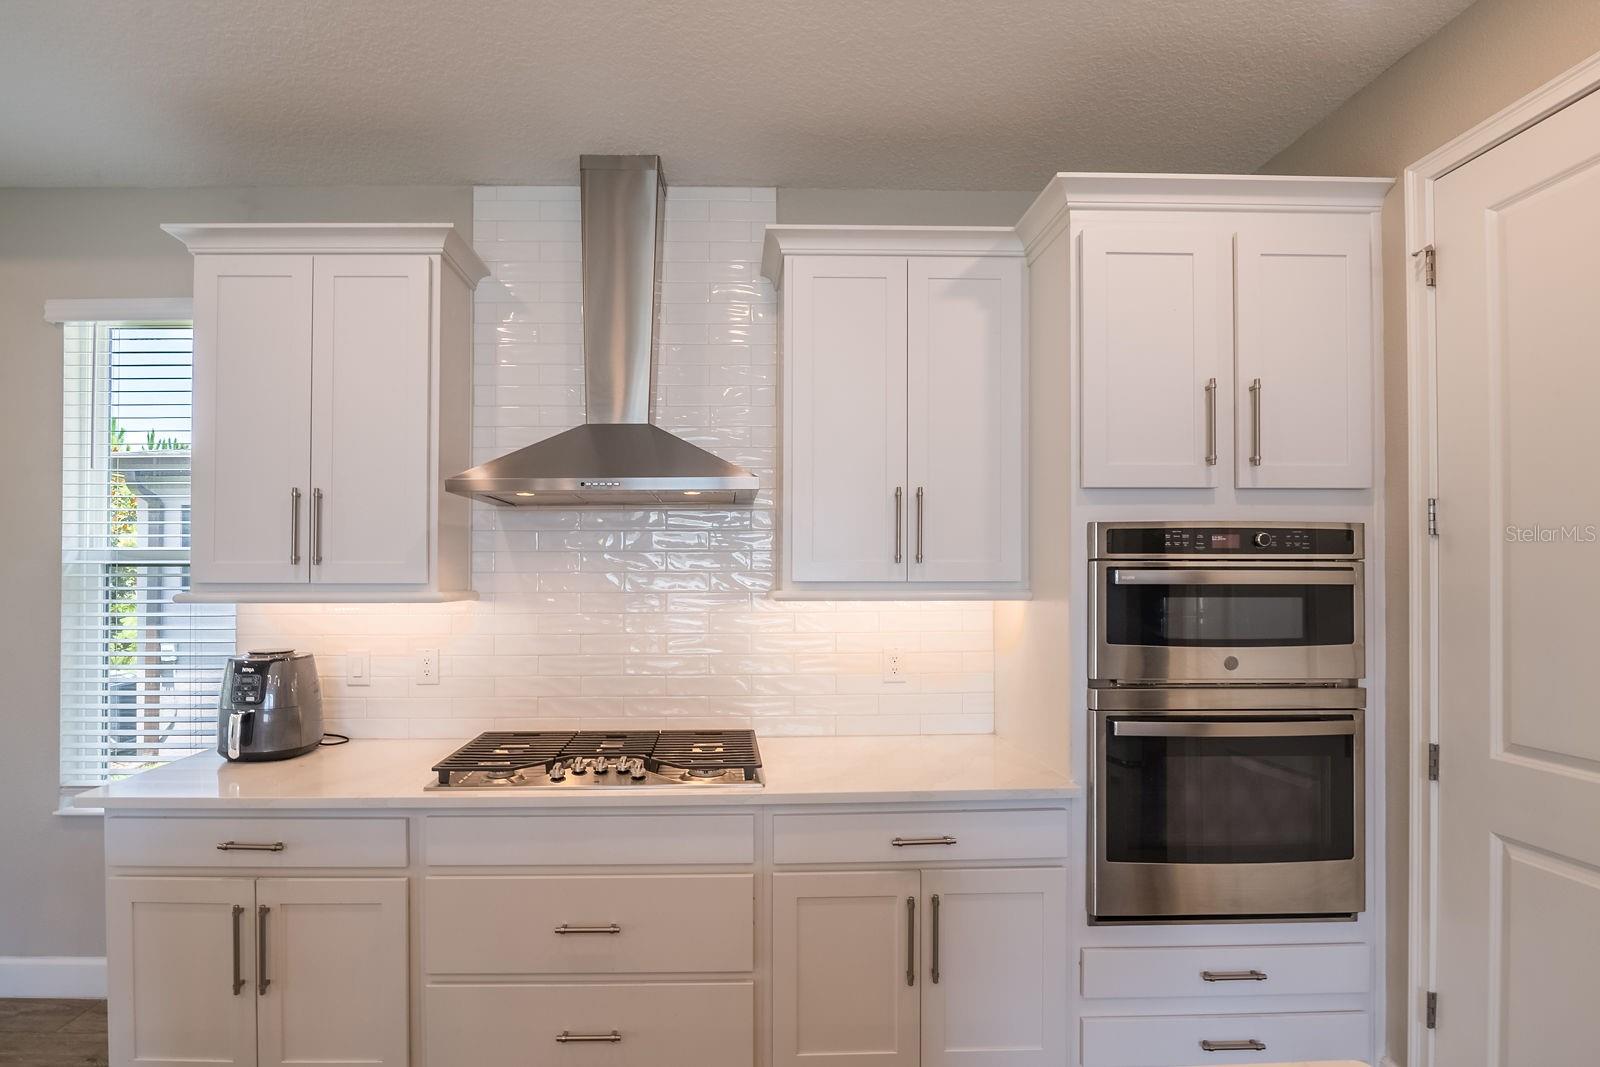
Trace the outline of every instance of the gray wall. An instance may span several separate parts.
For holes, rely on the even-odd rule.
[[[1273,173],[1402,176],[1404,168],[1600,50],[1600,5],[1591,0],[1481,0],[1415,49],[1262,168]],[[1405,281],[1410,262],[1404,244],[1404,190],[1397,184],[1386,200],[1383,213],[1384,321],[1384,381],[1386,402],[1387,538],[1391,549],[1386,574],[1388,647],[1386,817],[1389,934],[1387,968],[1389,993],[1388,1044],[1395,1063],[1404,1063],[1407,930],[1408,801],[1408,738],[1407,474]]]
[[[0,874],[0,956],[98,956],[104,949],[100,819],[53,815],[57,804],[61,395],[61,332],[41,319],[45,299],[185,296],[191,293],[191,259],[181,244],[158,229],[160,223],[178,221],[450,221],[471,235],[472,199],[470,188],[346,188],[139,190],[0,190],[0,456],[0,493],[6,520],[0,523],[0,582],[6,608],[0,620]]]
[[[794,224],[959,225],[1013,226],[1038,194],[1038,190],[1015,192],[779,188],[778,195],[778,222]]]

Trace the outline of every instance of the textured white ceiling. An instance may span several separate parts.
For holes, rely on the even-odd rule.
[[[1057,170],[1251,171],[1469,4],[1470,0],[787,0],[767,3],[697,0],[0,0],[0,185],[246,185],[250,184],[571,182],[580,151],[658,151],[673,182],[943,189],[1033,189]]]

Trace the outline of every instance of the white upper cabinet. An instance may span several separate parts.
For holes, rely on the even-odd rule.
[[[1234,388],[1237,419],[1235,448],[1237,481],[1240,486],[1310,488],[1363,488],[1371,485],[1374,356],[1371,227],[1365,216],[1291,216],[1258,220],[1238,233],[1236,256],[1237,355]]]
[[[1073,301],[1079,380],[1080,474],[1084,489],[1155,488],[1363,489],[1373,486],[1377,266],[1373,241],[1389,179],[1249,176],[1061,174],[1019,222],[1019,236],[1033,250],[1065,230],[1077,241]]]
[[[768,227],[763,272],[784,287],[782,563],[785,596],[916,598],[1025,596],[1026,448],[1023,267],[1020,245],[1010,228],[798,227]]]
[[[1226,236],[1208,228],[1132,227],[1110,225],[1086,229],[1082,241],[1081,270],[1082,329],[1082,466],[1084,487],[1206,487],[1218,484],[1218,390],[1227,338]]]
[[[488,271],[448,224],[354,225],[169,225],[195,255],[195,362],[192,599],[234,601],[429,601],[470,597],[469,502],[443,493],[442,477],[470,466],[471,289]]]

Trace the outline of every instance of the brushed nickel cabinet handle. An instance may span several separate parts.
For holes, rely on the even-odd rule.
[[[1254,1039],[1232,1040],[1207,1040],[1200,1040],[1200,1048],[1207,1052],[1248,1051],[1265,1051],[1267,1047],[1264,1043]]]
[[[622,933],[620,925],[614,923],[601,925],[565,924],[554,927],[554,933],[559,935],[576,934],[602,934],[613,935]]]
[[[1266,973],[1255,969],[1247,970],[1219,971],[1204,970],[1200,973],[1203,980],[1207,982],[1264,981],[1268,978]]]
[[[301,490],[295,486],[291,491],[291,542],[290,561],[291,565],[298,565],[301,560],[300,531]]]
[[[915,985],[915,912],[916,902],[915,897],[909,895],[906,899],[907,921],[907,934],[906,983],[908,987]]]
[[[283,852],[287,846],[281,841],[266,843],[238,842],[230,840],[217,844],[216,849],[222,851]]]
[[[923,544],[924,540],[924,487],[918,486],[916,490],[916,543],[915,562],[921,564],[924,560]]]
[[[267,937],[267,921],[271,908],[262,904],[258,907],[257,940],[257,995],[265,995],[271,983],[267,973],[268,966]]]
[[[555,1038],[556,1043],[589,1043],[593,1042],[618,1043],[622,1042],[622,1036],[619,1031],[613,1030],[607,1033],[574,1033],[567,1031],[560,1032]]]
[[[1249,390],[1251,397],[1252,419],[1252,452],[1250,456],[1250,465],[1258,467],[1262,465],[1261,399],[1262,387],[1262,381],[1259,377],[1252,380]]]
[[[1204,388],[1206,411],[1206,447],[1205,464],[1214,467],[1217,463],[1216,416],[1216,402],[1217,380],[1214,376],[1208,380]]]
[[[314,488],[312,492],[312,564],[316,566],[321,566],[323,561],[322,550],[323,502],[323,491],[319,488]]]
[[[940,895],[934,893],[931,897],[931,955],[930,970],[932,983],[937,985],[940,981],[940,925],[941,903]]]
[[[235,904],[232,908],[232,996],[239,996],[246,982],[241,972],[241,936],[242,916],[246,907]]]
[[[899,563],[903,561],[903,487],[897,486],[894,493],[895,517],[894,562]]]
[[[957,839],[949,834],[929,837],[894,837],[890,842],[893,847],[937,846],[957,845]]]

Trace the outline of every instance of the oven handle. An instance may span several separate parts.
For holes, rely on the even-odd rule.
[[[1144,569],[1114,568],[1111,573],[1112,584],[1121,585],[1355,585],[1358,581],[1356,568],[1302,569],[1276,569],[1254,568],[1224,569],[1177,568]]]
[[[1260,737],[1354,735],[1360,728],[1355,720],[1281,720],[1249,722],[1112,720],[1112,735],[1117,736],[1175,737]]]

